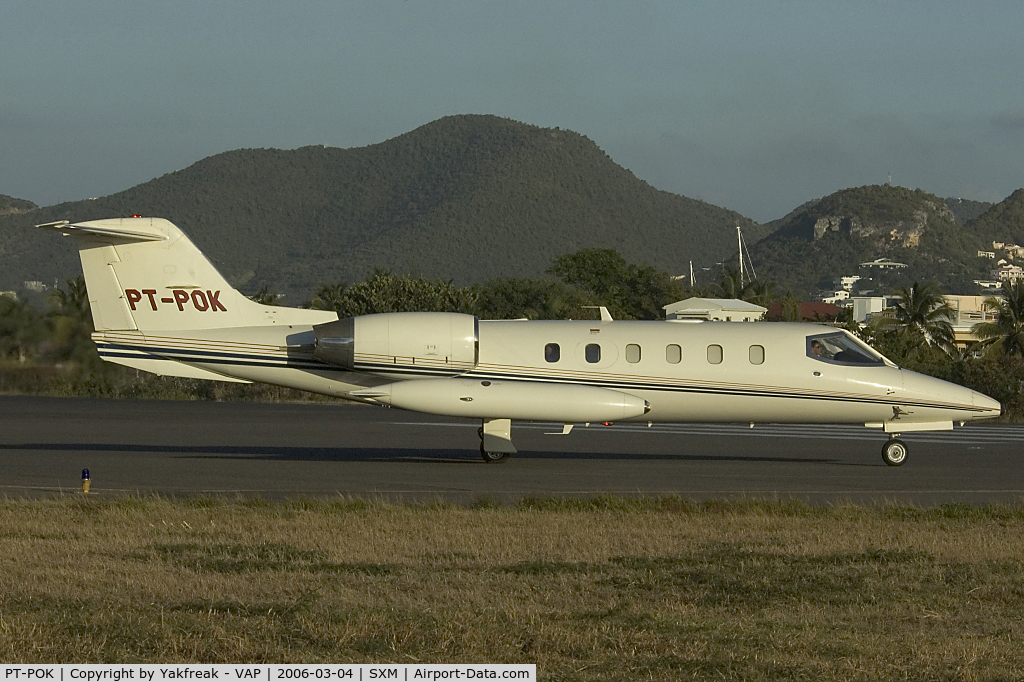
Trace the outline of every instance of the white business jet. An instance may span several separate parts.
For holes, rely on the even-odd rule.
[[[895,436],[905,432],[952,429],[954,423],[999,416],[1000,404],[987,396],[954,384],[901,369],[846,331],[816,324],[665,321],[580,321],[482,321],[471,315],[450,313],[392,313],[340,318],[333,312],[260,305],[234,290],[180,229],[165,219],[136,217],[72,223],[64,220],[39,226],[77,239],[95,327],[93,338],[102,359],[161,375],[239,382],[263,382],[358,401],[441,415],[481,419],[481,454],[486,462],[501,462],[516,451],[511,438],[511,419],[561,422],[566,435],[576,423],[620,421],[641,422],[843,423],[878,428],[891,436],[881,452],[886,463],[896,467],[905,461],[908,447]]]

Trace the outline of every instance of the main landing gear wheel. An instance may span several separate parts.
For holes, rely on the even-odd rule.
[[[892,438],[882,447],[882,457],[886,464],[890,466],[900,466],[905,462],[908,452],[908,448],[904,442],[896,438]]]
[[[480,450],[481,456],[486,463],[493,464],[503,463],[507,461],[510,453],[496,452],[489,452],[485,450],[483,445],[481,445]]]
[[[481,440],[480,453],[485,462],[491,464],[503,463],[507,461],[510,453],[496,452],[488,452],[485,448],[483,443],[484,437],[484,431],[482,426],[478,430],[478,434]]]

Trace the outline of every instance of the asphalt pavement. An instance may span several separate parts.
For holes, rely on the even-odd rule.
[[[567,436],[546,433],[561,430],[561,424],[513,423],[513,439],[520,452],[504,464],[486,464],[479,456],[478,422],[356,405],[231,403],[53,398],[0,396],[0,494],[17,497],[75,493],[81,490],[81,469],[90,469],[92,495],[133,493],[258,495],[270,498],[342,494],[416,500],[440,498],[462,503],[485,498],[507,501],[528,497],[618,495],[679,495],[694,498],[750,496],[796,497],[822,503],[895,501],[915,504],[1013,502],[1024,501],[1024,426],[979,423],[947,432],[906,434],[910,457],[902,467],[887,467],[879,456],[885,434],[858,426],[694,424],[663,425],[629,424],[578,426]]]

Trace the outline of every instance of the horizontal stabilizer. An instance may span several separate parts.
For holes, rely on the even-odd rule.
[[[85,234],[111,238],[123,239],[133,241],[162,241],[168,239],[167,235],[151,227],[136,227],[128,228],[120,226],[102,225],[85,223],[79,224],[72,224],[68,221],[58,221],[50,223],[36,225],[37,228],[54,229],[62,232],[67,235]]]

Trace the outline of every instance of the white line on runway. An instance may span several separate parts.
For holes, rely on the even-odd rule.
[[[593,424],[589,427],[578,425],[580,431],[601,430],[605,431],[698,436],[734,436],[840,440],[884,440],[887,436],[880,430],[851,425],[759,424],[752,428],[747,424],[656,424],[649,427],[645,424],[629,422],[607,426]],[[909,432],[899,437],[918,442],[951,443],[1007,443],[1024,441],[1024,426],[969,426],[946,431]],[[397,426],[426,426],[479,428],[476,424],[461,422],[389,422]],[[524,422],[514,424],[514,428],[523,428],[533,430],[556,431],[561,429],[561,423]]]

